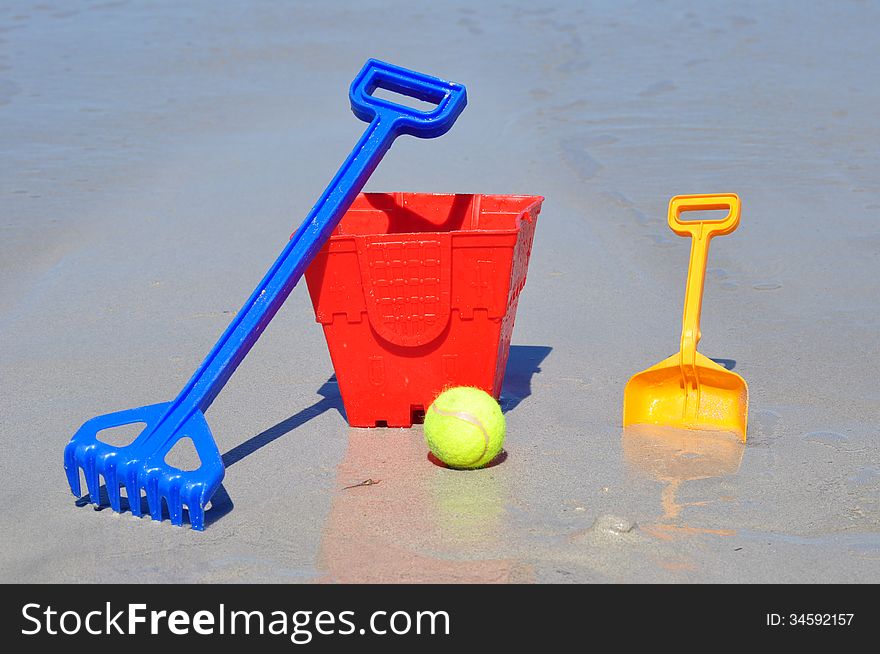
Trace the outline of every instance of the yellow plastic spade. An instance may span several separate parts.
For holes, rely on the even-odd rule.
[[[699,353],[696,348],[701,337],[700,316],[710,239],[716,236],[730,234],[738,227],[740,216],[740,199],[735,194],[689,195],[673,197],[669,204],[668,225],[678,236],[691,236],[692,242],[684,307],[680,352],[633,376],[625,387],[623,425],[652,424],[691,429],[732,431],[745,443],[747,430],[748,392],[746,380]],[[725,219],[684,221],[680,217],[682,212],[698,210],[725,210],[729,211]]]

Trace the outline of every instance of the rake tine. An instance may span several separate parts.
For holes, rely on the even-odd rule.
[[[183,522],[182,509],[182,504],[178,501],[174,501],[166,497],[166,501],[169,508],[169,513],[171,524],[175,526],[182,526]]]
[[[81,487],[79,473],[79,467],[76,461],[76,448],[73,444],[69,444],[65,449],[64,454],[64,467],[69,486],[73,495],[79,498],[81,495]]]
[[[197,496],[194,502],[188,504],[189,518],[192,530],[204,531],[205,512],[200,500]],[[202,493],[198,493],[199,497]]]
[[[143,514],[141,506],[141,494],[138,479],[137,470],[134,466],[130,466],[123,477],[130,509],[131,513],[137,517],[142,517]]]
[[[146,492],[148,505],[151,518],[156,521],[162,521],[162,509],[161,496],[159,492],[159,470],[154,468],[146,472]]]
[[[182,504],[180,494],[180,484],[178,480],[174,480],[170,484],[164,496],[168,507],[170,520],[173,526],[182,526]]]
[[[91,503],[96,506],[100,506],[100,489],[99,474],[94,456],[91,454],[85,458],[83,469],[86,481],[87,488],[89,492]]]
[[[115,461],[109,460],[104,471],[104,477],[110,505],[113,511],[118,513],[121,512],[121,503],[120,484],[118,479]]]

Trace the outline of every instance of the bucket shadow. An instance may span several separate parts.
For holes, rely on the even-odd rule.
[[[327,411],[337,409],[345,420],[345,415],[341,397],[335,375],[333,375],[316,392],[322,397],[319,401],[277,424],[241,443],[222,455],[223,465],[228,468],[263,447],[271,443],[310,420]]]
[[[502,410],[506,413],[517,407],[523,400],[531,395],[531,381],[533,376],[541,372],[540,365],[552,351],[552,347],[546,346],[520,345],[511,345],[501,392],[500,402]]]

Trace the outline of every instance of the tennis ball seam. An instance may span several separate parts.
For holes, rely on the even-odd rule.
[[[490,439],[489,434],[480,420],[472,414],[462,411],[445,411],[436,407],[436,403],[431,405],[431,410],[442,417],[451,417],[460,419],[471,424],[479,429],[483,436],[484,441],[483,450],[478,456],[468,462],[471,463],[478,461],[485,456],[488,450]]]

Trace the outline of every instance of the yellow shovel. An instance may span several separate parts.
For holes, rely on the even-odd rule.
[[[668,225],[678,236],[691,236],[692,242],[684,308],[680,352],[633,376],[625,387],[623,419],[624,427],[635,424],[652,424],[691,429],[729,431],[737,434],[742,441],[746,440],[748,405],[748,388],[743,378],[710,360],[695,350],[700,339],[700,315],[710,239],[716,236],[730,234],[738,227],[740,216],[740,199],[734,194],[690,195],[673,197],[669,204]],[[720,220],[704,220],[684,221],[680,217],[683,212],[695,210],[728,210],[727,216]]]

